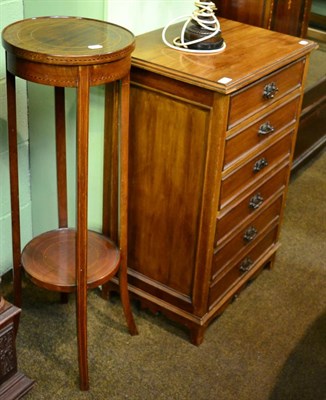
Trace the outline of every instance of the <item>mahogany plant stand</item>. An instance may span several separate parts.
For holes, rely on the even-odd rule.
[[[12,223],[13,241],[14,296],[16,306],[21,304],[21,282],[22,268],[33,283],[43,288],[59,292],[65,297],[67,293],[76,292],[76,312],[79,374],[81,390],[89,390],[89,382],[87,346],[87,290],[103,285],[118,274],[123,309],[130,334],[138,334],[130,306],[127,283],[127,217],[129,109],[129,93],[131,54],[135,46],[133,34],[124,28],[104,21],[73,17],[41,17],[22,20],[8,26],[2,32],[2,42],[6,52],[9,149]],[[21,250],[20,235],[19,194],[15,81],[16,77],[32,82],[54,87],[56,155],[58,206],[58,228],[36,236]],[[88,230],[88,177],[89,115],[90,88],[102,84],[106,87],[105,98],[103,220],[102,233]],[[66,87],[75,88],[77,104],[76,121],[76,226],[68,227],[66,151],[65,92]],[[114,216],[108,223],[107,214]]]

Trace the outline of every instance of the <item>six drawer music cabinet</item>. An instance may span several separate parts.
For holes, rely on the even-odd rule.
[[[209,55],[195,55],[168,48],[161,42],[161,29],[138,36],[132,59],[129,170],[129,227],[128,276],[130,293],[145,307],[160,312],[189,328],[191,342],[198,345],[203,341],[205,329],[223,310],[238,292],[266,266],[271,266],[279,243],[279,236],[303,92],[303,84],[307,73],[309,54],[317,46],[313,42],[229,20],[220,19],[222,34],[227,46],[223,52]],[[169,39],[178,36],[181,28],[179,24],[170,28]]]

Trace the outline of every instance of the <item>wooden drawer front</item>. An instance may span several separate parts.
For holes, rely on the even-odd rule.
[[[226,141],[225,150],[224,169],[227,169],[231,164],[242,156],[251,151],[254,151],[257,147],[266,142],[266,140],[276,136],[286,127],[295,122],[300,98],[298,97],[290,102],[280,107],[271,113],[264,116],[246,128],[228,137]]]
[[[279,215],[282,203],[282,197],[280,196],[252,220],[245,225],[225,244],[221,248],[219,243],[216,244],[216,251],[213,257],[212,274],[214,280],[215,275],[224,269],[224,268],[241,251],[257,242],[266,232],[271,223],[275,223],[279,219]]]
[[[287,134],[268,148],[227,176],[222,179],[220,201],[220,209],[225,206],[249,186],[254,184],[261,178],[270,172],[273,167],[275,167],[280,160],[289,158],[292,144],[292,134]]]
[[[232,209],[225,213],[220,214],[217,219],[215,237],[215,243],[222,240],[225,235],[233,231],[239,223],[244,223],[250,219],[254,215],[269,204],[274,197],[274,195],[282,191],[286,185],[288,173],[288,164],[286,164],[265,182],[253,190],[243,199],[235,205]]]
[[[278,227],[276,226],[253,248],[229,269],[225,269],[224,274],[220,276],[211,284],[209,298],[209,304],[211,305],[228,292],[235,284],[241,280],[245,280],[247,274],[258,265],[259,261],[275,244],[277,236]]]
[[[243,90],[242,90],[231,96],[230,106],[229,121],[228,127],[230,128],[251,115],[267,107],[301,85],[304,67],[304,60],[301,60],[284,68],[273,74],[271,74]]]

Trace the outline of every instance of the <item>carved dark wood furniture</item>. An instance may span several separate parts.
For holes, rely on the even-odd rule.
[[[87,354],[87,289],[96,287],[109,281],[118,271],[123,305],[130,333],[136,335],[137,331],[130,308],[126,276],[127,248],[128,125],[129,107],[129,94],[131,54],[134,48],[134,37],[130,32],[121,27],[104,22],[90,19],[58,17],[45,17],[24,20],[10,25],[3,31],[2,38],[6,53],[11,196],[12,200],[12,220],[14,267],[14,285],[15,303],[19,306],[21,302],[21,266],[35,284],[47,289],[65,293],[76,291],[78,354],[81,390],[87,390],[89,386]],[[41,234],[28,243],[21,254],[19,208],[15,82],[16,77],[30,81],[55,87],[56,143],[59,228],[52,231]],[[104,190],[104,221],[102,234],[89,231],[87,220],[89,101],[90,86],[107,85],[106,100],[105,141],[110,144],[115,137],[115,145],[120,140],[119,154],[116,146],[111,154],[107,150],[105,165],[113,168],[104,171],[105,179],[111,174],[111,181],[117,182],[119,169],[113,161],[119,159],[121,167],[119,205],[116,185]],[[77,204],[76,229],[68,227],[67,208],[67,196],[64,91],[65,87],[77,88],[77,150]],[[108,221],[106,209],[113,200],[119,212],[120,235],[114,239],[118,242],[118,246],[108,238],[111,227],[118,223],[118,218]]]
[[[312,42],[233,21],[221,19],[222,34],[227,46],[223,53],[212,55],[194,55],[167,48],[161,40],[161,29],[138,37],[132,58],[129,172],[129,213],[128,280],[131,293],[146,307],[160,312],[190,328],[192,343],[201,344],[206,328],[244,286],[265,266],[272,262],[279,243],[279,235],[303,91],[303,86],[310,52],[316,45]],[[181,29],[179,25],[171,27],[169,40],[177,36]]]
[[[16,343],[16,338],[20,314],[21,310],[8,302],[2,297],[0,297],[0,400],[14,400],[19,399],[32,389],[34,381],[28,378],[22,373],[18,371],[17,366]]]

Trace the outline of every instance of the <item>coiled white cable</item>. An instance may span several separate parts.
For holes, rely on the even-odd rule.
[[[220,31],[220,24],[213,10],[216,9],[215,4],[211,2],[207,2],[195,1],[196,10],[194,10],[191,16],[187,15],[181,16],[176,18],[169,22],[167,26],[163,29],[162,34],[162,39],[165,44],[169,47],[175,49],[187,52],[196,53],[215,53],[220,52],[224,50],[226,46],[224,41],[221,48],[209,50],[195,49],[189,49],[188,46],[202,42],[207,40],[217,35]],[[186,29],[188,25],[192,20],[196,21],[200,26],[209,31],[212,31],[212,33],[204,37],[191,41],[185,42],[184,37]],[[174,23],[185,18],[187,18],[183,26],[180,37],[176,37],[173,41],[173,44],[167,41],[166,37],[166,33],[169,27]]]

